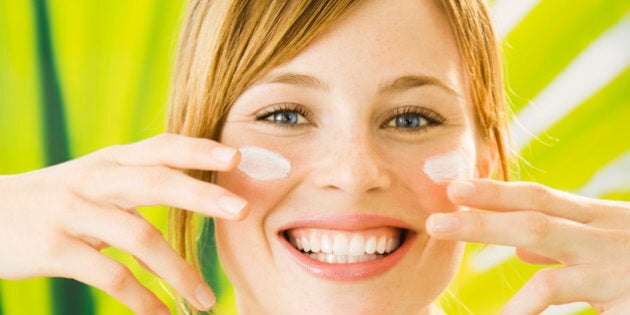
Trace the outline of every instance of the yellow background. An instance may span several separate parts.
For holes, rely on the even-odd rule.
[[[46,0],[19,1],[0,0],[0,174],[20,173],[81,156],[108,145],[133,142],[162,132],[173,56],[185,4],[182,0],[110,0],[106,1]],[[568,191],[607,198],[630,200],[630,168],[627,162],[630,151],[630,65],[626,61],[610,79],[592,83],[603,85],[576,102],[548,126],[541,129],[537,119],[528,119],[525,128],[539,130],[540,139],[525,143],[518,149],[524,160],[521,177]],[[554,90],[554,82],[558,82],[590,47],[611,30],[619,30],[630,43],[630,1],[620,0],[545,0],[536,2],[512,27],[506,28],[503,43],[510,100],[517,118],[541,99],[538,111],[542,122],[550,110],[541,95],[548,89],[555,95],[570,99],[572,89]],[[35,279],[23,281],[0,281],[0,315],[39,314],[122,314],[131,312],[101,291],[61,279]],[[468,247],[467,258],[450,290],[442,299],[448,314],[498,314],[500,308],[538,267],[529,266],[512,257],[486,271],[475,269],[472,262],[485,250],[492,253],[492,249],[473,244]],[[165,301],[171,300],[156,278],[139,267],[127,254],[107,249],[108,254],[125,262],[141,280]],[[212,280],[225,313],[233,313],[232,297],[226,280],[220,277]],[[165,226],[165,208],[140,209],[148,219],[163,230]],[[623,45],[604,50],[611,54],[630,55],[630,49]],[[580,75],[576,80],[590,79],[589,75]],[[568,86],[581,86],[569,80]]]

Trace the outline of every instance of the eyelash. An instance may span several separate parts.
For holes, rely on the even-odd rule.
[[[420,118],[426,120],[427,124],[426,126],[415,129],[395,128],[394,129],[399,132],[406,133],[410,133],[427,131],[428,128],[441,125],[446,122],[446,118],[431,110],[423,107],[413,106],[406,106],[404,107],[400,107],[395,109],[392,113],[388,115],[384,122],[381,126],[382,128],[393,128],[387,126],[392,120],[400,116],[408,114],[414,114],[420,116]]]
[[[312,121],[312,112],[300,104],[295,104],[288,103],[284,104],[279,104],[271,107],[255,115],[255,120],[264,123],[268,123],[281,128],[294,128],[303,124],[292,125],[286,124],[281,124],[271,121],[267,120],[274,115],[283,112],[293,112],[304,117],[310,124]]]
[[[441,125],[445,123],[446,119],[437,113],[427,108],[416,106],[407,106],[394,109],[387,117],[381,127],[381,128],[394,129],[398,132],[407,133],[422,132],[427,131],[428,128]],[[255,120],[263,123],[267,123],[282,128],[295,128],[306,124],[297,124],[293,125],[289,124],[281,124],[267,120],[274,115],[283,112],[293,112],[304,117],[310,125],[311,124],[313,116],[312,112],[304,106],[297,104],[286,103],[273,106],[255,115]],[[392,120],[400,116],[409,114],[414,114],[420,116],[420,118],[426,120],[427,125],[412,129],[391,127],[387,126]]]

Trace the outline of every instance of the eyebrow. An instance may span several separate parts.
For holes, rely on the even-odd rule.
[[[435,77],[426,75],[406,75],[386,82],[380,85],[379,89],[379,93],[382,94],[390,92],[406,90],[413,88],[425,86],[430,85],[439,87],[456,96],[460,95],[452,88],[440,80]]]
[[[260,84],[279,83],[294,85],[318,90],[329,91],[330,89],[327,83],[313,76],[304,74],[290,72],[288,73],[272,74],[263,77],[256,85]]]
[[[384,94],[389,92],[402,91],[414,88],[431,85],[439,87],[445,90],[452,95],[459,96],[459,93],[437,78],[432,76],[424,75],[405,75],[380,84],[378,90],[379,94]],[[325,82],[313,76],[305,74],[290,72],[285,73],[273,74],[265,76],[256,83],[256,85],[263,84],[278,83],[298,86],[325,91],[329,91],[330,89],[329,85]]]

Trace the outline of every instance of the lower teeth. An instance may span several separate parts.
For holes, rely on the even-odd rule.
[[[356,263],[372,261],[386,256],[382,254],[365,254],[357,256],[349,255],[340,255],[321,253],[302,253],[313,259],[323,262],[331,264],[343,264]]]

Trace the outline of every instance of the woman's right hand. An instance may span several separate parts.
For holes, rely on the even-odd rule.
[[[191,210],[206,216],[242,220],[249,210],[246,201],[221,187],[189,177],[177,169],[228,171],[235,168],[239,159],[238,151],[207,139],[192,138],[173,134],[162,134],[134,144],[108,147],[78,159],[51,167],[23,174],[0,177],[0,278],[13,280],[44,276],[72,278],[103,290],[139,314],[168,314],[168,308],[152,293],[139,283],[128,268],[100,252],[104,248],[113,246],[131,254],[152,272],[164,280],[198,309],[207,310],[213,306],[215,299],[210,289],[195,270],[171,247],[158,230],[139,215],[135,208],[141,206],[164,205]]]

